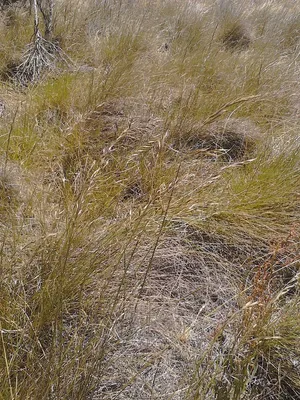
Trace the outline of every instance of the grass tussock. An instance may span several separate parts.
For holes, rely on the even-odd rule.
[[[1,10],[0,23],[0,97],[4,112],[0,115],[0,400],[77,399],[280,400],[300,398],[299,287],[299,197],[300,189],[298,20],[299,6],[285,2],[225,2],[135,1],[62,1],[55,3],[53,19],[53,41],[72,62],[72,68],[45,68],[32,82],[20,87],[10,78],[15,74],[27,44],[32,42],[33,17],[25,6],[15,3]]]

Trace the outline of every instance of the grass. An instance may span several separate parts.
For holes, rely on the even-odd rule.
[[[276,1],[256,5],[250,0],[241,6],[235,0],[218,3],[207,2],[151,1],[71,2],[62,0],[56,4],[54,19],[54,39],[74,63],[44,73],[36,83],[21,88],[10,73],[31,40],[32,17],[25,8],[15,5],[1,12],[0,98],[6,106],[0,121],[0,275],[0,400],[92,399],[281,400],[299,398],[299,192],[299,63],[298,6]]]

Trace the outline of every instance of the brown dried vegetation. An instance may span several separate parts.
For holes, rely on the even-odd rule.
[[[258,5],[251,0],[242,6],[235,1],[218,3],[193,1],[75,1],[56,2],[53,37],[61,37],[63,49],[74,61],[73,69],[55,69],[36,76],[35,82],[16,87],[10,78],[0,85],[0,94],[6,108],[0,120],[1,167],[0,186],[0,398],[13,400],[70,399],[105,400],[122,399],[233,400],[298,400],[300,395],[299,344],[299,193],[300,189],[299,134],[299,63],[293,52],[297,47],[293,9],[273,1]],[[9,10],[14,19],[0,25],[1,53],[0,71],[4,74],[12,60],[19,59],[32,33],[32,19],[25,9],[13,6]],[[284,23],[291,21],[291,31]]]

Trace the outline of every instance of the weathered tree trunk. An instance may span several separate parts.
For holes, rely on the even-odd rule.
[[[46,40],[51,41],[53,34],[53,20],[54,0],[22,0],[21,2],[24,7],[28,4],[30,12],[34,14],[35,28],[36,30],[39,24],[38,13],[40,11],[44,20],[45,28],[44,36]],[[4,9],[9,6],[20,1],[21,0],[0,0],[0,9]]]
[[[37,36],[39,32],[39,20],[38,13],[37,0],[32,0],[32,4],[34,16],[34,35]]]
[[[43,16],[44,21],[45,25],[45,37],[48,41],[52,39],[53,31],[53,18],[54,0],[37,0],[37,5]]]

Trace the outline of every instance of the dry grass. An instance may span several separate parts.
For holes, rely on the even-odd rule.
[[[83,399],[271,400],[298,399],[300,395],[299,268],[299,195],[300,191],[299,94],[299,51],[297,5],[269,0],[259,5],[251,0],[242,5],[234,1],[219,2],[141,1],[60,1],[56,4],[54,19],[54,39],[78,67],[67,70],[46,70],[36,75],[33,83],[21,88],[7,80],[31,39],[32,17],[21,7],[14,6],[2,12],[0,24],[1,54],[0,70],[2,78],[0,96],[6,110],[0,118],[0,278],[0,400]]]

